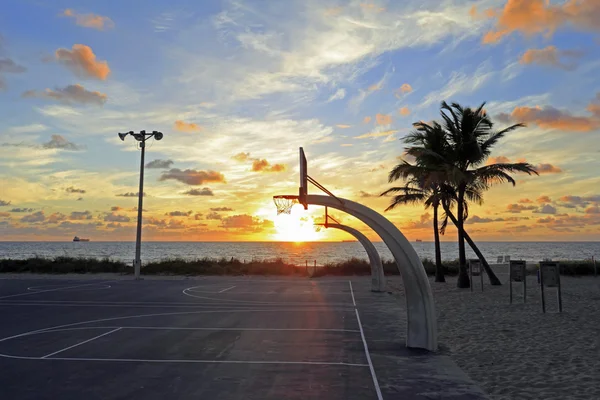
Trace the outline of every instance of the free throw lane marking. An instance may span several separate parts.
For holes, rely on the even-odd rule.
[[[73,348],[84,344],[90,342],[99,338],[110,334],[120,330],[121,329],[120,327],[107,332],[76,344],[57,351],[46,355],[40,358],[44,359]]]
[[[222,293],[230,290],[236,287],[237,286],[234,286],[227,288],[220,291],[217,293]]]
[[[364,333],[360,319],[359,313],[357,307],[355,311],[365,352],[368,363],[378,398],[378,400],[383,400],[382,394],[374,368],[371,359]],[[356,307],[356,304],[351,281],[348,281],[353,302],[354,306]]]

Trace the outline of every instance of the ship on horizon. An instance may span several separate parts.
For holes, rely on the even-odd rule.
[[[90,240],[91,239],[84,238],[80,238],[77,236],[76,235],[73,239],[73,242],[89,242]]]

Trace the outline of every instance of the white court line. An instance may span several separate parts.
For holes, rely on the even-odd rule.
[[[64,287],[54,289],[35,291],[31,291],[24,293],[16,294],[0,297],[0,299],[10,298],[13,297],[24,296],[43,293],[57,291],[74,288],[93,285],[104,284],[114,281],[110,280],[109,281],[97,283],[93,283]]]
[[[112,330],[108,332],[106,332],[102,334],[87,340],[81,342],[76,344],[57,351],[46,355],[40,358],[44,359],[57,354],[73,348],[84,344],[90,342],[99,338],[110,334],[120,330],[121,328],[119,327],[117,328]]]
[[[37,360],[54,361],[80,361],[89,362],[93,361],[100,362],[127,362],[150,363],[189,363],[212,364],[269,364],[298,365],[333,366],[367,367],[367,364],[354,363],[336,362],[302,361],[255,361],[251,360],[247,361],[235,360],[221,360],[167,359],[132,359],[124,358],[120,359],[102,358],[64,358],[60,357],[48,358],[37,357],[15,356],[3,354],[0,353],[0,357],[15,359]]]
[[[237,309],[241,307],[247,308],[260,306],[263,307],[272,307],[272,311],[283,312],[287,310],[283,307],[295,307],[306,306],[306,311],[324,311],[328,310],[335,311],[351,311],[352,305],[338,305],[330,306],[324,303],[287,303],[278,304],[274,303],[268,304],[225,304],[221,305],[215,304],[211,305],[198,303],[197,305],[174,305],[166,304],[162,305],[158,304],[152,305],[134,304],[96,303],[92,304],[75,302],[53,303],[48,303],[40,301],[20,302],[6,302],[0,301],[0,307],[5,306],[34,306],[38,307],[42,306],[47,307],[82,307],[125,308],[133,309],[138,308],[144,308],[157,309],[164,308],[197,309],[221,310],[226,311],[232,309]]]
[[[382,394],[374,368],[372,362],[370,355],[362,326],[360,319],[359,313],[357,308],[355,308],[355,311],[360,331],[361,336],[363,343],[366,356],[371,373],[373,381],[376,391],[378,398],[378,400],[383,400]],[[354,306],[356,306],[356,304],[352,284],[350,280],[348,281],[351,293]]]
[[[83,321],[40,329],[2,338],[0,338],[0,342],[2,342],[17,338],[35,334],[55,329],[67,328],[69,327],[102,322],[130,319],[161,316],[184,315],[206,314],[221,313],[243,313],[250,312],[254,313],[259,312],[275,312],[279,313],[284,312],[330,312],[330,309],[318,309],[305,308],[301,309],[238,309],[216,310],[187,311],[163,313],[141,314],[126,316],[106,318],[93,320]]]
[[[232,328],[210,327],[183,327],[161,326],[91,326],[87,327],[79,327],[60,329],[52,329],[37,333],[38,334],[57,332],[64,332],[77,330],[96,329],[127,329],[150,330],[167,330],[214,331],[252,331],[295,332],[323,332],[346,333],[357,333],[361,332],[358,330],[327,328]]]
[[[236,287],[237,286],[234,286],[227,288],[220,291],[217,293],[222,293],[230,290]]]

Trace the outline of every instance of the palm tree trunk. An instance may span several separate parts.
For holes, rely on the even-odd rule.
[[[465,190],[462,184],[459,188],[457,209],[458,219],[456,225],[458,232],[459,260],[459,273],[457,283],[458,288],[470,288],[470,281],[467,270],[464,230],[464,194]]]
[[[470,237],[467,232],[463,230],[465,240],[467,241],[472,249],[476,254],[483,266],[483,267],[487,274],[491,285],[498,286],[502,285],[500,281],[491,268],[483,255]],[[448,216],[457,227],[458,222],[457,220],[450,210],[446,209],[444,210]]]
[[[435,282],[445,282],[444,272],[441,259],[441,255],[440,240],[438,224],[438,204],[434,204],[433,209],[433,223],[434,231],[435,253],[435,261],[436,265],[435,270]]]

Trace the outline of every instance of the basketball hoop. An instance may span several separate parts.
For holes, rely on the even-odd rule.
[[[299,202],[298,200],[298,196],[290,195],[278,195],[273,197],[274,202],[277,208],[277,216],[283,213],[287,214],[291,214],[292,207]]]

